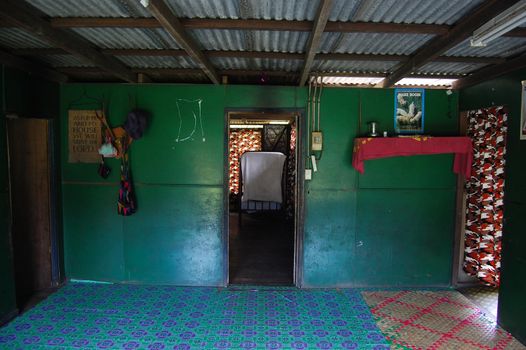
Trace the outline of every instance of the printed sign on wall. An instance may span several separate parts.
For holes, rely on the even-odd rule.
[[[416,134],[424,132],[424,96],[425,92],[424,89],[411,89],[401,88],[399,89],[395,89],[394,125],[396,133],[403,133]]]
[[[95,113],[101,114],[101,111],[91,110],[68,110],[68,134],[69,154],[68,161],[71,163],[81,162],[82,163],[95,163],[100,162],[101,157],[98,152],[98,150],[101,144],[101,124]]]

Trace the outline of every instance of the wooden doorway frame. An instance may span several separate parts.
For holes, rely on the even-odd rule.
[[[465,287],[479,285],[478,280],[474,277],[468,275],[463,271],[465,231],[466,215],[466,191],[465,187],[466,179],[463,174],[457,174],[456,207],[455,232],[452,271],[452,281],[451,283],[453,287]],[[467,117],[468,111],[461,111],[459,114],[459,136],[467,136],[468,122]]]
[[[297,131],[296,144],[296,180],[294,226],[294,250],[293,273],[293,285],[299,288],[302,288],[303,274],[303,250],[304,232],[305,198],[304,192],[305,156],[304,145],[306,134],[306,127],[305,110],[301,108],[225,108],[224,125],[224,151],[223,158],[224,162],[223,195],[224,199],[223,204],[224,209],[223,222],[223,258],[224,264],[223,279],[225,287],[230,285],[229,272],[229,163],[228,159],[229,153],[229,124],[231,115],[240,114],[248,115],[252,118],[264,119],[273,116],[286,115],[295,117]]]

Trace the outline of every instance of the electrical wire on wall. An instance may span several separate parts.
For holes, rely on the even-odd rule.
[[[314,150],[313,137],[314,133],[319,133],[321,137],[321,99],[323,88],[323,78],[320,76],[314,76],[309,80],[307,106],[307,149],[308,151],[306,157],[306,169],[312,169],[317,170],[316,164],[314,164],[316,160],[320,160],[322,155],[321,142],[318,146],[321,148],[318,150]]]
[[[314,80],[314,94],[313,99],[314,103],[313,107],[314,111],[312,121],[312,132],[320,133],[319,134],[321,138],[321,131],[320,127],[321,123],[321,98],[323,90],[323,76],[317,76]],[[310,154],[315,157],[315,160],[320,160],[322,156],[323,150],[320,143],[319,150],[315,150],[313,146]]]
[[[323,77],[319,77],[320,79],[320,85],[319,94],[317,100],[317,108],[318,106],[317,115],[317,129],[314,131],[320,131],[320,125],[321,115],[320,110],[321,102],[321,98],[323,86]]]
[[[306,155],[306,169],[311,169],[310,158],[310,135],[311,129],[310,131],[311,119],[311,96],[312,84],[312,80],[309,80],[308,92],[307,103],[307,125],[306,136],[307,134],[306,146],[307,150]]]

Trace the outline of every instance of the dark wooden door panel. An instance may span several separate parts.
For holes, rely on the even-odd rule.
[[[48,136],[48,121],[43,119],[14,119],[8,121],[8,135],[9,149],[12,219],[12,238],[14,254],[17,294],[18,302],[22,303],[35,292],[51,286],[51,254],[50,211],[50,170]]]

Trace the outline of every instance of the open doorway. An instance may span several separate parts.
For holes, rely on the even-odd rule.
[[[457,207],[459,211],[457,219],[456,256],[454,267],[453,284],[467,297],[480,307],[490,319],[497,320],[500,277],[501,247],[503,231],[505,164],[507,129],[507,109],[502,106],[477,109],[460,113],[460,133],[471,138],[473,146],[473,161],[470,179],[459,178],[457,186]]]
[[[299,135],[298,131],[299,121],[297,112],[279,111],[258,111],[244,112],[234,111],[227,114],[228,155],[226,161],[228,173],[228,278],[229,284],[268,285],[294,285],[297,253],[297,221],[299,205],[298,196]]]

